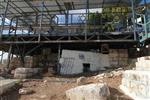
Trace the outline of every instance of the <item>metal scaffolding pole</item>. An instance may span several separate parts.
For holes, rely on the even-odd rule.
[[[68,27],[66,31],[68,35],[68,39],[70,40],[70,33],[68,25],[69,23],[69,10],[67,8],[67,13],[65,15],[65,23],[67,27]]]
[[[87,41],[87,37],[88,27],[89,13],[89,0],[86,0],[86,15],[85,28],[85,41]]]
[[[58,47],[58,61],[60,59],[61,55],[61,44],[59,44]]]
[[[148,38],[147,25],[147,19],[148,15],[147,10],[148,12],[147,2],[148,1],[144,0],[144,2],[146,10],[146,14],[144,16],[144,28],[146,36],[146,38]]]
[[[133,22],[133,26],[134,38],[135,42],[137,40],[136,35],[136,30],[135,17],[135,5],[134,0],[130,0],[131,2],[132,12]]]
[[[12,45],[10,45],[8,54],[7,61],[7,69],[9,69],[10,61],[11,54],[12,50]]]
[[[57,73],[60,73],[60,69],[61,65],[60,65],[59,61],[61,57],[61,44],[59,44],[58,47],[58,55],[57,68]]]
[[[10,0],[7,0],[7,2],[5,8],[4,15],[2,17],[2,23],[1,24],[2,28],[1,26],[0,37],[0,42],[2,40],[2,36],[5,23],[5,19],[7,14],[8,8],[8,7]]]
[[[18,17],[16,17],[16,23],[14,35],[16,36],[17,32],[18,24]]]
[[[42,31],[42,27],[43,17],[44,5],[44,0],[42,0],[41,5],[41,14],[40,21],[40,25],[39,29],[40,29],[38,41],[39,43],[40,41]]]

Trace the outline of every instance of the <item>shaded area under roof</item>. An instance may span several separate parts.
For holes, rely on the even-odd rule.
[[[117,6],[125,7],[129,7],[131,3],[130,0],[88,0],[89,1],[87,4],[87,0],[12,0],[9,3],[7,14],[6,18],[7,17],[9,19],[13,17],[14,16],[19,16],[20,19],[22,19],[28,23],[34,23],[37,16],[39,16],[40,18],[41,12],[41,6],[44,6],[43,7],[43,12],[44,16],[43,17],[43,21],[45,24],[49,24],[49,19],[54,15],[62,14],[66,14],[66,10],[73,10],[86,9],[88,5],[89,10],[90,9],[97,8],[114,7],[119,7]],[[0,15],[2,15],[4,13],[6,2],[8,0],[1,0],[0,3]],[[43,5],[42,5],[42,1],[44,1]]]

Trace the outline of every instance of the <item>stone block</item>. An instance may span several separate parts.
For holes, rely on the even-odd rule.
[[[94,84],[79,86],[75,88],[73,88],[69,90],[66,91],[66,95],[69,100],[107,100],[110,95],[110,92],[108,86],[106,84],[102,84],[98,83],[100,84]]]
[[[150,75],[149,71],[145,71],[131,70],[127,70],[126,72],[125,70],[123,77],[121,85],[121,89],[128,95],[132,97],[133,99],[138,100],[149,100],[150,98],[150,93],[149,95],[150,91],[149,87],[150,81]],[[148,99],[145,99],[146,98]]]
[[[2,95],[2,94],[7,92],[8,90],[14,86],[15,86],[15,85],[18,80],[8,79],[4,79],[6,80],[0,80],[0,95]]]

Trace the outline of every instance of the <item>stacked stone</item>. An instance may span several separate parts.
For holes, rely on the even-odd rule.
[[[123,91],[128,95],[134,99],[137,100],[150,100],[150,57],[140,57],[142,58],[138,58],[136,64],[136,66],[135,70],[128,70],[124,72],[121,86],[120,86]]]
[[[13,66],[16,65],[16,68],[14,72],[14,78],[24,79],[25,78],[29,78],[36,75],[41,73],[42,72],[42,68],[40,68],[38,64],[40,63],[38,63],[39,61],[39,57],[36,56],[38,55],[34,56],[29,56],[25,57],[24,68],[21,62],[20,58],[14,60],[17,60],[13,62],[14,65]],[[10,64],[12,67],[12,63]]]
[[[29,78],[36,75],[41,73],[42,72],[42,68],[17,68],[15,69],[14,78],[24,79],[22,78]]]
[[[119,66],[123,66],[128,64],[128,53],[127,49],[110,49],[109,52],[109,59],[110,65],[115,67],[116,65],[116,67]]]
[[[41,54],[37,55],[30,56],[26,56],[24,59],[24,66],[22,65],[21,60],[20,58],[13,58],[11,61],[10,66],[14,66],[15,71],[13,71],[14,77],[17,78],[28,78],[38,74],[39,72],[40,74],[42,69],[51,68],[52,70],[53,65],[54,67],[57,59],[57,54],[53,53],[52,53],[50,48],[43,48],[41,52]]]
[[[25,63],[24,61],[24,67],[26,68],[30,68],[37,67],[38,66],[39,58],[40,58],[42,57],[38,57],[37,55],[35,56],[28,56],[24,58]],[[20,67],[23,67],[21,60],[21,58],[19,57],[15,57],[11,59],[10,64],[10,68],[12,69]]]
[[[19,57],[16,57],[12,58],[10,62],[10,66],[9,66],[12,70],[16,68],[21,67],[22,63],[21,65],[21,59]]]
[[[57,60],[57,54],[56,53],[52,53],[50,48],[44,48],[42,51],[42,57],[41,61],[42,59],[41,63],[43,63],[44,67],[51,67],[55,66],[55,64]]]

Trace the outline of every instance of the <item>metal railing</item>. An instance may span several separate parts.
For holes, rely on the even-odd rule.
[[[139,36],[139,40],[142,44],[146,39],[150,38],[150,21],[146,16],[145,14],[136,14],[137,17],[141,19],[141,21],[139,22],[136,21],[137,26],[136,29]],[[143,19],[143,20],[142,21],[142,19]]]
[[[123,22],[126,23],[126,24],[121,23],[124,21],[117,22],[107,21],[108,20],[104,18],[103,19],[101,14],[97,15],[98,14],[92,14],[92,19],[88,19],[85,13],[81,14],[77,14],[61,15],[56,15],[48,22],[41,24],[40,23],[35,25],[36,24],[29,24],[23,25],[25,24],[21,24],[18,22],[23,22],[21,21],[23,20],[18,17],[13,17],[10,21],[10,25],[8,26],[4,25],[4,29],[2,30],[9,30],[7,31],[3,31],[2,35],[3,34],[8,35],[15,35],[20,34],[24,35],[24,34],[28,35],[37,34],[40,32],[40,34],[55,35],[84,35],[85,32],[87,32],[87,35],[95,34],[97,33],[101,34],[103,33],[120,32],[132,32],[132,30],[129,30],[129,27],[132,25],[128,25],[127,26],[127,22]],[[15,25],[12,25],[12,23],[15,23]],[[127,21],[126,18],[125,21]],[[67,16],[69,17],[66,17]],[[12,31],[13,30],[15,31]]]

